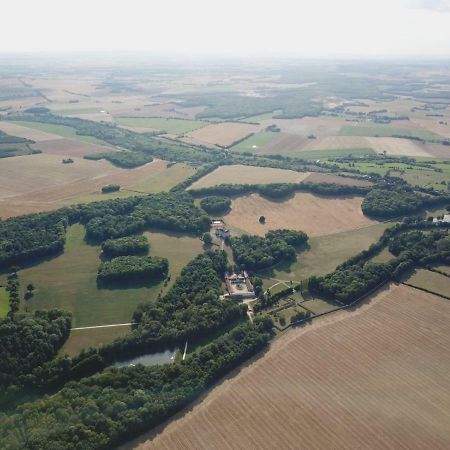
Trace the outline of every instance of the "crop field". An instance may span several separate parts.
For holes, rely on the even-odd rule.
[[[434,266],[434,268],[447,274],[450,275],[450,266],[444,265],[437,265],[439,266]]]
[[[265,184],[286,182],[299,183],[309,176],[311,172],[295,172],[290,170],[240,165],[229,165],[227,166],[221,166],[217,169],[203,177],[191,185],[189,189],[196,189],[224,184],[234,184],[238,183],[249,184],[256,184],[261,183]]]
[[[212,124],[187,133],[186,136],[193,139],[199,143],[205,145],[215,145],[223,147],[229,147],[237,141],[251,134],[260,130],[260,126],[248,124],[223,122],[223,123]]]
[[[233,151],[245,152],[249,152],[258,154],[260,153],[267,154],[267,145],[279,139],[278,133],[262,131],[257,133],[242,141],[236,145],[232,147]]]
[[[253,194],[239,197],[232,201],[231,211],[223,217],[229,227],[234,230],[252,234],[263,235],[270,230],[284,228],[304,231],[310,236],[317,236],[353,230],[371,225],[376,222],[364,216],[361,210],[362,198],[357,196],[344,198],[328,197],[323,197],[301,192],[284,201],[272,201],[257,194]],[[264,224],[259,223],[259,216],[264,216],[266,220]]]
[[[275,282],[270,278],[285,280],[301,281],[308,278],[313,275],[322,275],[332,272],[337,266],[358,253],[368,248],[372,243],[376,242],[390,223],[379,223],[355,230],[321,236],[314,236],[309,239],[309,247],[297,254],[297,261],[290,264],[279,264],[272,269],[258,272],[263,278],[265,289]]]
[[[404,136],[415,137],[426,140],[440,139],[442,137],[435,133],[425,130],[393,127],[389,125],[375,124],[368,125],[366,124],[357,124],[350,126],[347,125],[342,127],[339,133],[340,135],[345,136],[390,137],[394,135],[400,135]],[[410,124],[405,125],[409,126]]]
[[[368,302],[354,310],[334,313],[303,327],[290,331],[277,340],[263,356],[254,359],[222,381],[198,402],[184,410],[169,423],[123,447],[142,450],[183,448],[188,449],[298,448],[321,449],[340,447],[350,449],[424,448],[447,449],[450,445],[448,426],[450,419],[450,373],[442,362],[447,360],[450,343],[450,303],[438,297],[403,286],[392,285],[375,294]]]
[[[402,276],[402,280],[410,285],[419,287],[435,293],[450,297],[450,278],[444,275],[424,269],[418,269],[418,268],[411,271],[413,272],[403,277]]]
[[[68,126],[52,124],[48,123],[32,122],[21,121],[19,122],[12,122],[17,125],[36,130],[56,136],[61,137],[73,139],[94,144],[105,145],[105,142],[92,136],[88,136],[78,135],[75,129]]]
[[[41,150],[43,153],[57,155],[65,158],[70,157],[82,157],[86,155],[91,154],[114,151],[116,149],[110,146],[95,144],[72,139],[58,138],[59,139],[51,140],[41,141],[33,145],[33,148]]]
[[[7,292],[5,287],[0,287],[0,318],[4,318],[7,314],[10,308],[9,307],[9,297],[8,292]]]
[[[373,184],[370,181],[358,179],[339,176],[326,173],[314,172],[307,177],[303,180],[304,182],[319,183],[332,183],[341,185],[360,186],[369,186]]]
[[[29,139],[33,141],[38,142],[59,139],[61,138],[61,135],[53,134],[39,130],[27,127],[20,124],[7,121],[0,121],[0,130],[8,134],[19,137]]]
[[[283,133],[294,134],[306,137],[310,134],[314,134],[316,136],[333,136],[338,134],[340,129],[348,123],[344,119],[331,117],[303,117],[305,118],[291,119],[275,119],[264,120],[259,123],[263,126],[266,127],[273,124],[277,125]]]
[[[136,191],[151,193],[169,189],[192,174],[195,170],[186,164],[177,164],[167,169],[167,162],[159,160],[134,169],[123,169],[115,167],[105,160],[95,161],[73,157],[74,163],[70,164],[62,164],[62,158],[55,154],[42,154],[3,159],[0,168],[0,217],[4,218],[33,212],[46,211],[81,202],[88,202],[110,198],[137,195]],[[110,194],[100,194],[100,188],[107,184],[119,184],[124,190]]]
[[[169,134],[178,135],[182,135],[186,133],[208,125],[207,122],[192,120],[188,120],[168,118],[137,118],[118,117],[116,120],[119,125],[135,129],[140,129],[149,131],[154,130],[161,131]]]
[[[47,308],[61,308],[73,312],[73,327],[80,327],[130,322],[133,313],[139,303],[155,299],[160,292],[165,292],[175,280],[184,266],[202,250],[202,243],[198,238],[174,233],[168,234],[156,232],[146,233],[151,245],[150,255],[166,257],[169,261],[170,283],[166,288],[162,282],[149,286],[125,286],[116,289],[98,288],[96,281],[97,270],[100,264],[100,247],[86,244],[84,240],[85,232],[83,225],[69,226],[65,252],[61,255],[20,271],[19,276],[22,287],[32,282],[36,288],[35,295],[26,302],[26,307],[32,310]],[[96,334],[88,331],[80,330],[71,340],[70,345],[76,347],[73,339],[78,336],[95,344]],[[113,335],[124,330],[103,330],[103,334]]]
[[[386,152],[386,154],[391,155],[418,157],[428,157],[432,155],[424,149],[424,146],[414,141],[406,139],[387,137],[367,137],[366,139],[372,149],[378,153]]]

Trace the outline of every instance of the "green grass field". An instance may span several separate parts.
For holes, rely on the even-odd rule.
[[[258,123],[263,120],[268,120],[272,118],[277,111],[273,111],[275,112],[265,113],[261,114],[245,118],[244,119],[240,119],[241,122],[245,122]]]
[[[84,136],[76,134],[76,130],[74,128],[62,125],[51,124],[47,123],[36,122],[18,121],[14,121],[15,124],[33,129],[36,129],[45,132],[58,135],[62,137],[96,144],[105,145],[110,145],[103,141],[92,136]]]
[[[171,276],[171,281],[167,287],[160,283],[150,287],[131,287],[120,289],[98,289],[96,281],[96,276],[100,261],[100,247],[88,245],[84,242],[85,231],[82,225],[77,224],[69,227],[67,235],[67,242],[64,254],[50,260],[20,271],[20,282],[23,287],[32,282],[36,287],[36,292],[32,299],[27,301],[27,307],[31,310],[46,308],[60,308],[73,312],[73,326],[78,327],[130,322],[133,313],[137,305],[142,302],[156,299],[159,292],[165,292],[179,274],[183,266],[197,254],[202,251],[202,244],[199,239],[191,236],[154,232],[146,233],[149,237],[151,246],[150,254],[167,257],[169,261],[169,269]]]
[[[264,277],[264,288],[267,288],[274,284],[274,281],[268,278],[273,278],[283,280],[301,281],[313,275],[322,275],[330,272],[334,270],[336,266],[363,250],[367,249],[372,243],[376,242],[383,232],[392,223],[379,223],[361,229],[329,235],[313,237],[309,239],[310,248],[297,254],[297,261],[292,264],[280,264],[273,269],[259,272],[260,275]]]
[[[119,125],[131,127],[150,128],[166,132],[170,134],[179,135],[189,132],[207,125],[209,123],[202,121],[167,118],[123,118],[119,117],[116,120]]]
[[[430,291],[439,294],[450,297],[450,279],[444,275],[424,269],[416,269],[402,277],[402,281],[407,283]]]
[[[241,152],[247,152],[258,153],[258,149],[268,144],[278,136],[278,133],[262,131],[251,136],[232,147],[231,146],[231,150]]]
[[[10,308],[9,307],[9,297],[8,293],[4,287],[0,287],[0,318],[4,318],[7,314]]]
[[[372,124],[368,125],[364,124],[360,124],[355,126],[344,126],[339,130],[339,135],[344,136],[368,136],[381,137],[404,136],[413,137],[425,140],[429,140],[442,139],[442,136],[432,132],[423,130],[412,130],[401,128],[396,128],[389,125],[379,124]]]

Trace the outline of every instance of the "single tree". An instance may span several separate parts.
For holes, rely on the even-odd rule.
[[[260,216],[259,221],[259,223],[264,224],[266,220],[265,216]]]
[[[211,245],[213,240],[211,234],[209,232],[205,232],[202,238],[205,245],[209,246]]]

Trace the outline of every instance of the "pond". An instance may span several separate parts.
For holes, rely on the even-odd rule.
[[[113,364],[114,367],[127,367],[136,365],[141,364],[145,366],[149,366],[165,364],[169,364],[174,362],[177,349],[170,349],[160,352],[146,354],[125,360],[119,361]]]

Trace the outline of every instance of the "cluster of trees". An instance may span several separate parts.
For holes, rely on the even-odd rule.
[[[149,163],[153,161],[153,157],[149,155],[142,152],[132,151],[111,151],[85,155],[84,158],[90,160],[99,160],[104,159],[110,162],[114,165],[118,167],[129,169],[141,166],[145,164]]]
[[[362,204],[362,209],[363,213],[369,216],[385,218],[414,213],[419,211],[425,207],[448,203],[450,199],[449,195],[424,195],[416,192],[410,187],[406,185],[390,185],[383,187],[377,187],[371,190],[365,197]]]
[[[54,358],[56,354],[69,336],[71,325],[71,317],[69,313],[57,310],[37,311],[32,315],[18,313],[0,321],[0,385],[19,384],[21,378],[26,379],[29,373],[37,367]]]
[[[19,289],[20,285],[19,280],[16,273],[13,273],[8,276],[6,290],[8,294],[9,302],[9,307],[8,316],[13,317],[19,310],[20,306],[20,302]]]
[[[168,230],[199,233],[206,231],[210,228],[210,219],[205,213],[194,205],[193,199],[187,192],[181,191],[179,192],[165,192],[138,198],[131,211],[127,211],[123,214],[107,214],[94,217],[86,223],[86,231],[89,238],[97,240],[120,237],[138,233],[148,227],[156,227]]]
[[[116,239],[109,239],[105,241],[102,245],[102,250],[105,256],[113,258],[119,256],[146,254],[150,250],[150,245],[146,236],[138,235],[134,235]]]
[[[307,242],[308,236],[304,233],[300,231],[282,230],[269,231],[264,237],[253,235],[245,235],[231,238],[231,244],[235,261],[244,268],[253,270],[265,268],[284,260],[287,261],[292,261],[296,259],[296,251],[295,247],[303,244]]]
[[[120,190],[120,185],[116,184],[108,184],[110,185],[103,186],[101,190],[103,194],[104,193],[107,193],[116,192]]]
[[[26,143],[30,144],[34,143],[34,141],[24,138],[10,135],[0,130],[0,144],[19,144]]]
[[[402,231],[406,229],[406,225],[395,227],[381,237],[379,242],[383,243],[383,246],[388,245],[390,250],[396,257],[386,263],[374,263],[367,260],[372,255],[372,251],[368,251],[353,258],[341,265],[332,273],[322,277],[313,276],[309,280],[309,289],[322,294],[333,297],[347,304],[351,303],[382,283],[398,277],[406,271],[417,265],[426,265],[433,262],[450,263],[450,242],[447,230],[434,230],[426,232],[420,230]]]
[[[195,189],[189,191],[192,195],[197,196],[213,195],[232,196],[252,193],[256,193],[271,198],[280,198],[285,197],[299,191],[310,192],[321,195],[365,195],[371,188],[364,186],[359,186],[343,185],[332,183],[315,183],[303,182],[301,183],[285,183],[263,184],[223,184],[205,188]]]
[[[267,345],[272,324],[269,318],[255,319],[254,324],[247,323],[238,326],[191,355],[184,361],[170,365],[147,367],[140,365],[128,368],[113,368],[101,374],[70,383],[54,395],[24,405],[14,414],[0,416],[0,440],[4,449],[25,448],[32,450],[51,448],[76,449],[82,441],[83,448],[110,448],[160,423],[195,399],[218,379]]]
[[[0,266],[5,266],[15,264],[35,258],[63,251],[65,240],[65,234],[67,223],[67,217],[59,211],[52,213],[44,213],[15,217],[0,221]]]
[[[202,167],[197,169],[194,174],[189,177],[170,189],[173,191],[184,190],[196,181],[218,168],[221,165],[218,163],[214,163],[210,164],[207,164]]]
[[[131,280],[145,280],[151,281],[164,279],[168,273],[168,260],[161,257],[119,256],[104,262],[100,266],[98,272],[97,279],[102,282],[126,281]]]
[[[231,202],[229,198],[222,196],[210,196],[203,198],[200,202],[200,207],[210,214],[214,214],[226,212],[230,208]]]

